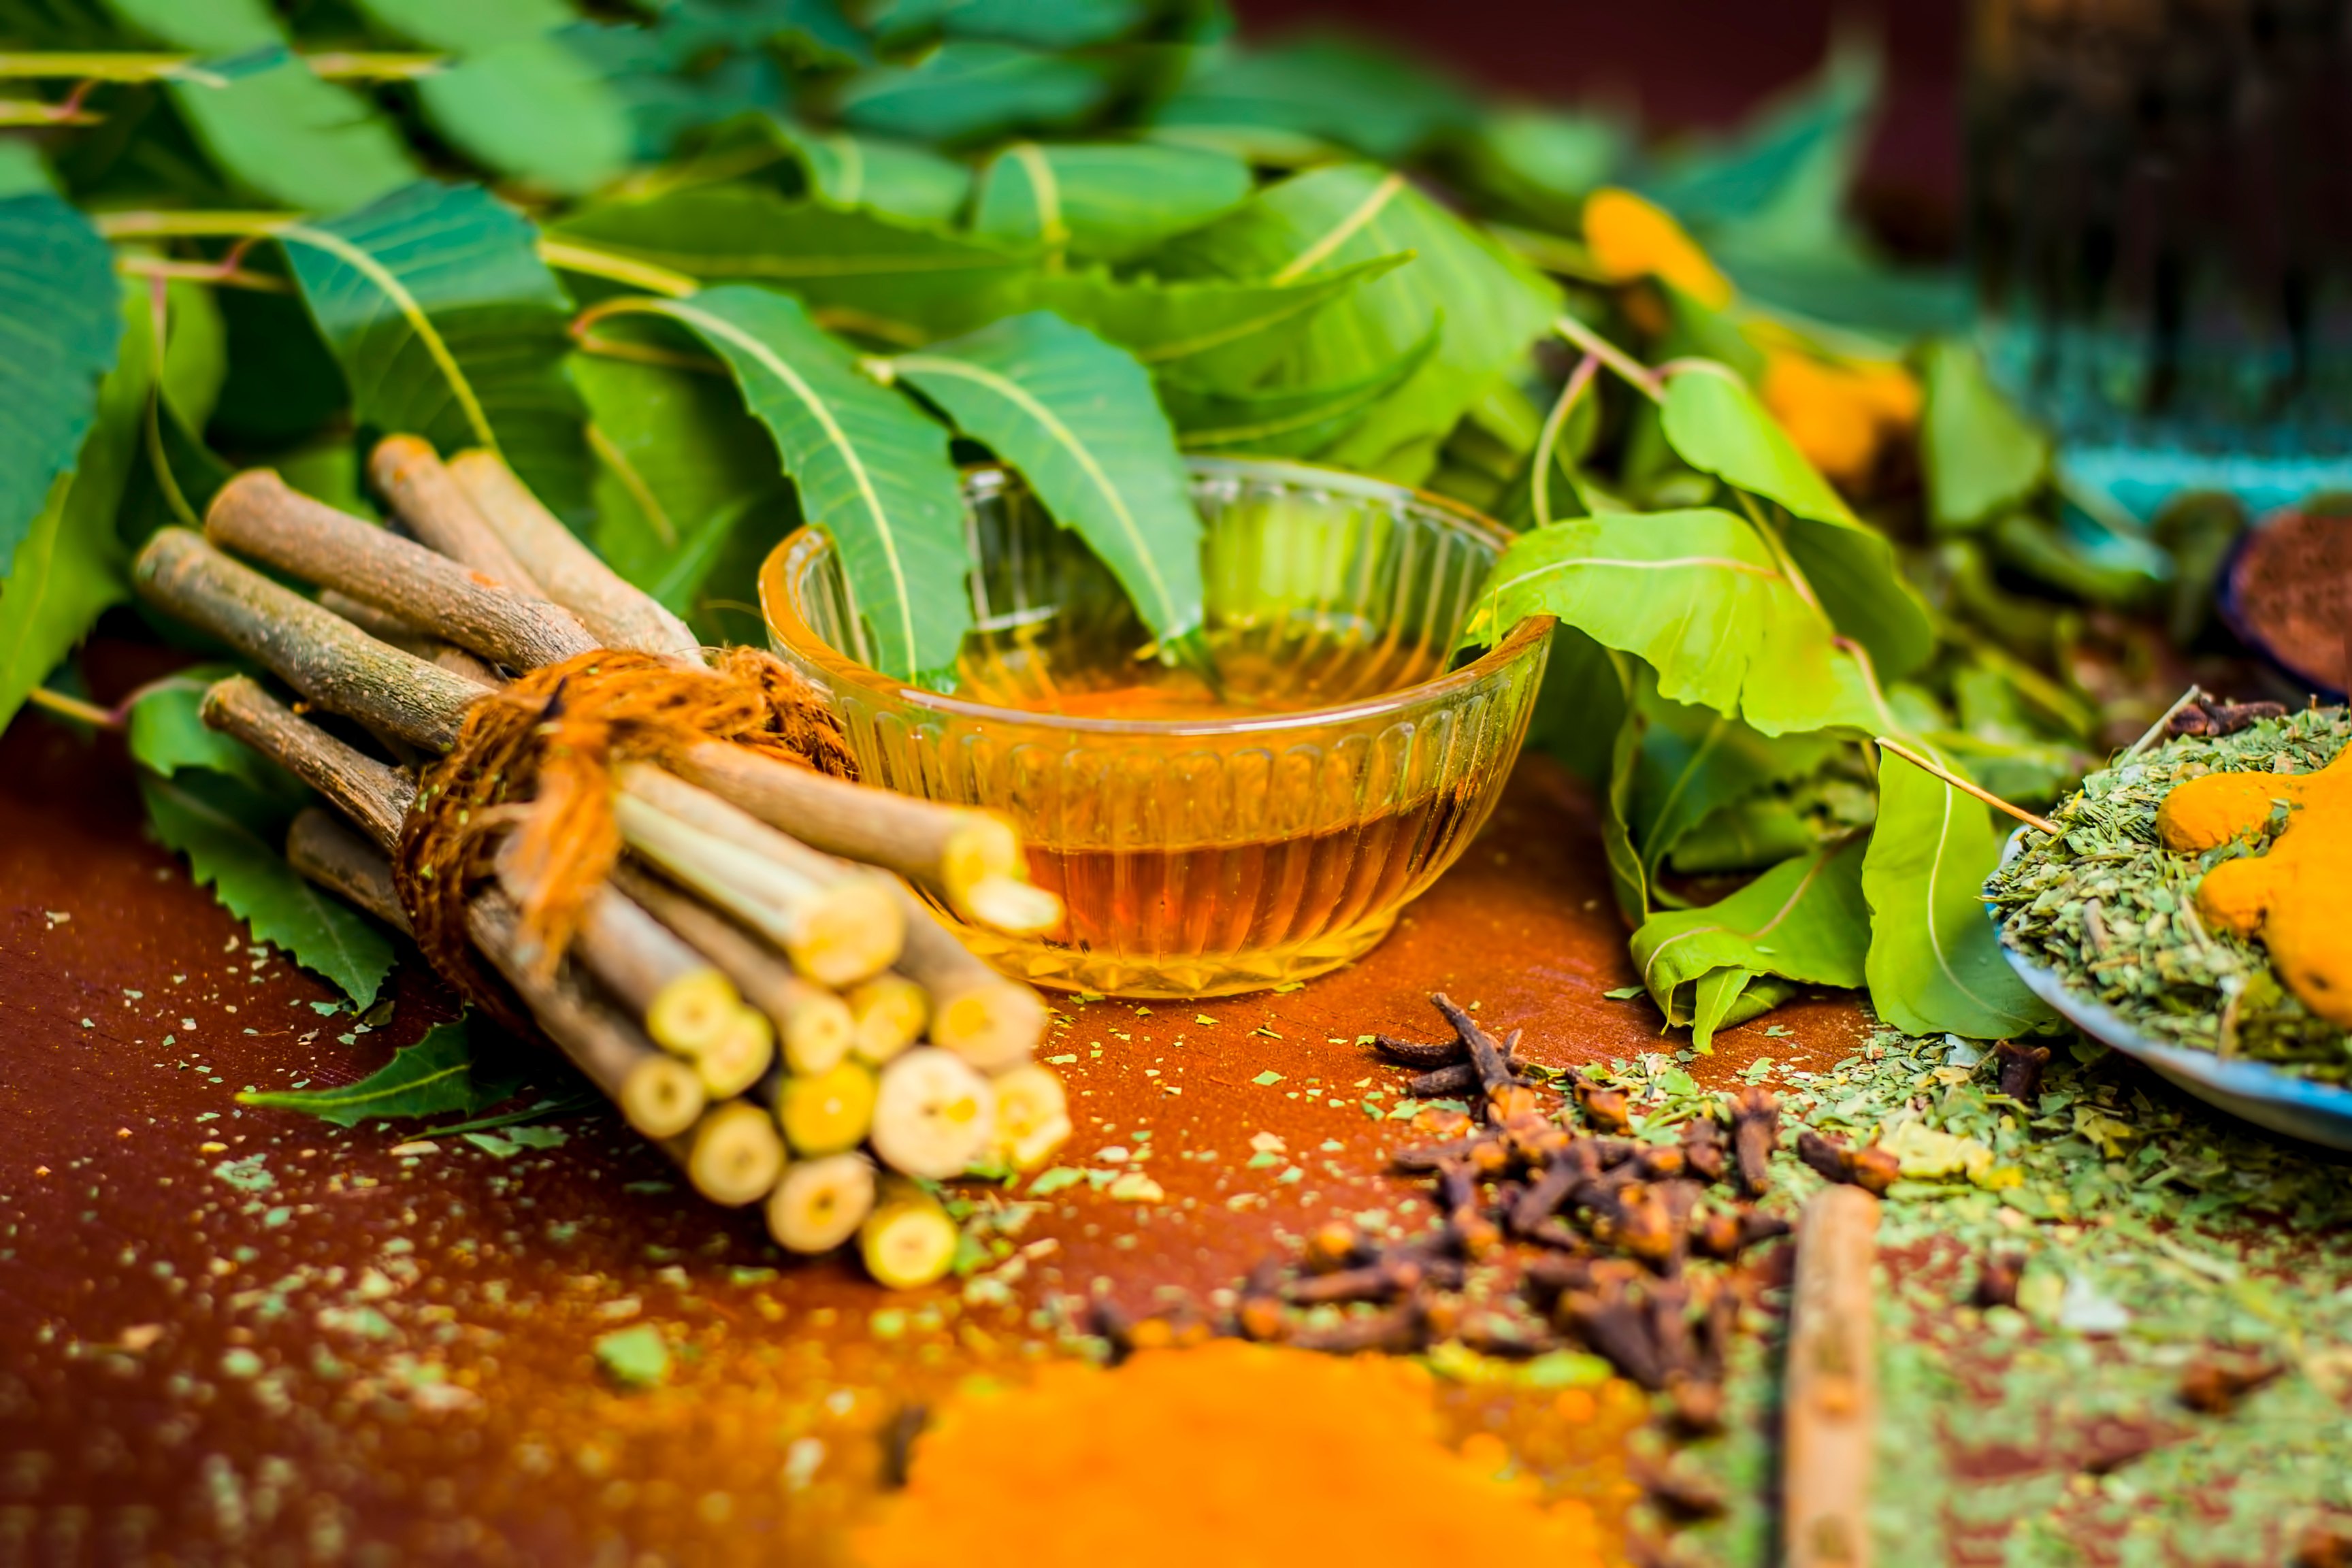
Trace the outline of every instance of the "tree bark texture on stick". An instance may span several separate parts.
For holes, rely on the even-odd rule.
[[[459,453],[446,467],[490,529],[550,598],[574,613],[606,647],[692,658],[698,655],[698,641],[684,622],[616,574],[538,500],[496,453],[477,449]]]
[[[428,443],[415,436],[394,435],[380,441],[369,459],[369,474],[375,488],[423,544],[518,593],[545,597],[543,588],[493,531]]]
[[[410,931],[409,921],[394,889],[390,865],[379,848],[342,819],[322,807],[311,806],[298,815],[289,827],[286,848],[289,864],[299,874],[404,934]]]
[[[167,527],[155,534],[134,563],[133,584],[150,603],[268,666],[310,700],[385,734],[441,752],[454,743],[465,709],[482,690],[463,678],[376,641],[334,615],[231,559],[190,530]]]
[[[498,663],[520,670],[553,664],[596,648],[597,641],[570,613],[551,602],[489,582],[443,554],[291,490],[272,470],[256,469],[238,474],[215,496],[205,515],[205,533],[212,542],[382,609]]]
[[[284,767],[331,802],[384,850],[397,843],[403,820],[416,796],[415,784],[396,770],[366,755],[305,721],[265,692],[257,681],[242,675],[225,678],[207,690],[200,712],[206,726],[226,733]]]

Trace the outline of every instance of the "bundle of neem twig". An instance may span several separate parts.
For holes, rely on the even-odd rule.
[[[825,1252],[857,1236],[867,1268],[887,1286],[922,1284],[947,1271],[958,1247],[956,1227],[925,1184],[980,1166],[1033,1167],[1069,1133],[1063,1086],[1032,1058],[1046,1016],[1037,994],[974,958],[907,887],[908,881],[969,919],[1015,931],[1044,929],[1060,917],[1057,900],[1027,883],[1013,828],[995,816],[912,800],[793,763],[839,741],[781,665],[739,648],[707,657],[682,622],[608,570],[488,452],[464,453],[445,466],[424,441],[394,436],[375,449],[370,473],[395,515],[382,528],[295,493],[267,469],[239,474],[213,501],[204,532],[163,531],[139,557],[134,578],[150,601],[264,664],[316,708],[363,726],[398,763],[379,761],[238,676],[211,689],[204,717],[319,789],[359,831],[316,809],[297,819],[287,850],[297,870],[416,937],[438,966],[497,1011],[521,1005],[541,1031],[716,1204],[764,1203],[771,1234],[793,1252]],[[313,602],[224,553],[223,547],[320,588]]]

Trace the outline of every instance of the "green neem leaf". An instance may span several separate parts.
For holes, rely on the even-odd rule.
[[[1285,457],[1305,457],[1328,445],[1369,408],[1408,379],[1437,346],[1435,327],[1418,347],[1362,379],[1335,386],[1279,387],[1272,390],[1231,392],[1193,385],[1177,370],[1162,375],[1159,381],[1162,401],[1187,449]]]
[[[1866,954],[1872,950],[1872,916],[1863,891],[1864,847],[1859,843],[1780,864],[1731,897],[1706,907],[1652,916],[1634,934],[1631,950],[1651,995],[1672,1022],[1699,1025],[1694,1041],[1704,1049],[1714,1028],[1734,1019],[1735,1004],[1759,974],[1848,988],[1864,984]]]
[[[232,183],[271,201],[305,211],[339,212],[379,199],[415,179],[421,171],[391,123],[374,111],[365,97],[341,85],[322,80],[279,43],[257,53],[205,65],[204,79],[175,79],[166,85],[173,103],[217,167]]]
[[[95,419],[89,421],[70,473],[57,475],[48,484],[45,504],[15,544],[6,582],[0,588],[0,730],[5,730],[29,692],[84,637],[105,608],[128,597],[127,560],[114,521],[137,456],[154,374],[152,320],[142,287],[110,282],[107,287],[121,342],[120,358],[97,388]],[[17,418],[7,439],[24,444],[32,461],[42,419]],[[21,334],[37,345],[40,337],[33,322],[0,315],[0,337]]]
[[[1035,274],[1024,285],[1026,301],[1065,317],[1131,351],[1158,374],[1180,374],[1196,389],[1239,393],[1249,390],[1304,331],[1313,315],[1356,289],[1414,259],[1410,252],[1370,259],[1290,282],[1276,284],[1213,280],[1121,279],[1101,270]],[[1365,372],[1376,377],[1385,365]]]
[[[986,445],[1019,471],[1062,526],[1075,530],[1118,578],[1157,639],[1171,645],[1202,626],[1201,528],[1172,430],[1154,395],[1150,375],[1131,355],[1056,316],[1041,310],[997,322],[977,332],[891,362],[897,374],[947,412],[963,434]]]
[[[1693,876],[1748,871],[1810,852],[1819,846],[1819,835],[1793,803],[1769,793],[1737,800],[1717,810],[1679,839],[1668,857],[1674,869]]]
[[[1860,521],[1745,384],[1728,372],[1692,371],[1675,376],[1667,392],[1662,428],[1683,460],[1786,508],[1791,516],[1786,532],[1787,547],[1835,626],[1867,648],[1882,679],[1892,680],[1924,665],[1935,651],[1935,628],[1927,611],[1895,563],[1890,542]]]
[[[894,33],[935,23],[951,37],[992,39],[1046,49],[1066,49],[1108,41],[1136,28],[1154,9],[1147,0],[898,0],[877,18],[877,27]]]
[[[430,123],[458,150],[483,166],[567,195],[582,195],[602,184],[628,166],[636,147],[625,102],[610,89],[590,61],[559,37],[526,37],[467,52],[457,63],[421,80],[418,91]]]
[[[1249,166],[1238,158],[1207,150],[1139,142],[1054,143],[1022,142],[999,153],[982,170],[971,220],[974,232],[1004,241],[1116,260],[1135,256],[1168,237],[1197,227],[1245,199],[1253,185]]]
[[[1608,180],[1628,154],[1630,138],[1623,124],[1604,117],[1515,106],[1487,116],[1465,141],[1463,161],[1471,180],[1507,204],[1540,222],[1572,233],[1580,230],[1583,196]]]
[[[1841,742],[1827,733],[1768,736],[1725,714],[1645,694],[1639,705],[1646,721],[1633,782],[1631,823],[1641,854],[1645,880],[1654,884],[1660,868],[1685,837],[1719,808],[1774,783],[1810,774],[1834,752]]]
[[[86,218],[57,195],[35,192],[0,199],[0,567],[7,563],[44,510],[58,478],[71,467],[97,414],[101,379],[114,363],[123,328],[123,294],[114,274],[111,252]]]
[[[1164,128],[1221,131],[1261,129],[1338,144],[1393,163],[1442,130],[1467,124],[1475,117],[1471,100],[1459,88],[1395,53],[1342,39],[1323,38],[1268,50],[1199,49],[1182,84],[1152,115],[1152,123]]]
[[[216,680],[240,672],[233,666],[211,665],[189,668],[142,689],[130,710],[127,743],[133,759],[152,773],[167,779],[186,769],[224,773],[242,781],[260,795],[296,805],[304,797],[303,787],[290,775],[247,746],[205,724],[200,715],[205,693]]]
[[[1931,513],[1939,529],[1962,529],[1979,526],[2034,493],[2049,477],[2053,448],[2049,436],[2021,415],[1993,384],[1975,348],[1964,342],[1945,340],[1929,342],[1922,352],[1925,394],[1921,442]]]
[[[869,643],[858,657],[906,679],[951,668],[971,618],[962,502],[943,428],[863,374],[851,353],[819,329],[796,300],[763,289],[733,285],[706,290],[688,300],[631,300],[627,308],[669,318],[687,327],[726,361],[741,388],[746,405],[773,436],[785,469],[798,487],[802,513],[834,538]]]
[[[557,234],[702,279],[755,281],[792,291],[835,324],[908,347],[940,332],[969,330],[1002,314],[1020,299],[1014,290],[1033,265],[1029,258],[939,227],[898,221],[878,214],[783,196],[759,186],[692,187],[642,201],[604,203],[583,209],[558,226]]]
[[[822,132],[778,123],[772,132],[796,153],[813,190],[836,207],[858,207],[919,223],[944,223],[961,210],[971,192],[974,178],[969,166],[919,146],[882,138]]]
[[[592,445],[597,459],[593,544],[614,570],[679,614],[688,614],[736,533],[764,514],[777,524],[794,514],[774,442],[746,409],[742,395],[728,376],[625,359],[584,355],[573,362],[572,377],[590,406]],[[628,326],[625,318],[602,330],[618,337]]]
[[[277,231],[310,312],[352,387],[357,419],[377,432],[415,432],[445,450],[478,446],[497,449],[550,508],[573,518],[585,513],[587,469],[580,401],[562,372],[569,346],[567,298],[535,250],[537,235],[530,222],[478,187],[419,183],[359,212],[328,223],[292,226]]]
[[[1867,48],[1840,47],[1817,78],[1774,100],[1731,135],[1711,142],[1693,142],[1679,155],[1661,162],[1638,186],[1642,193],[1694,226],[1732,226],[1776,216],[1775,209],[1801,197],[1808,201],[1829,200],[1831,222],[1848,184],[1839,177],[1832,190],[1822,191],[1822,171],[1842,175],[1849,169],[1875,100],[1880,74],[1875,55]]]
[[[1879,765],[1880,806],[1861,880],[1874,920],[1866,972],[1874,1006],[1886,1022],[1913,1035],[1949,1032],[1974,1038],[2006,1037],[2039,1029],[2053,1017],[2023,985],[2000,954],[1997,930],[1981,903],[1981,884],[1999,861],[1998,841],[1984,805],[1914,765],[1886,753]]]
[[[1769,736],[1843,726],[1864,731],[1887,721],[1859,662],[1836,642],[1820,615],[1801,599],[1752,527],[1719,510],[1701,510],[1647,514],[1610,512],[1518,535],[1494,570],[1464,640],[1490,641],[1528,614],[1552,613],[1603,645],[1639,656],[1655,669],[1663,696],[1738,716]]]
[[[433,1026],[415,1044],[398,1051],[390,1062],[359,1082],[331,1089],[297,1091],[245,1092],[236,1097],[241,1105],[299,1111],[348,1129],[365,1121],[476,1112],[510,1097],[520,1085],[511,1077],[486,1082],[477,1075],[476,1050],[467,1019]]]
[[[853,130],[931,142],[952,142],[1022,126],[1055,126],[1073,121],[1096,108],[1108,95],[1109,84],[1101,72],[1087,63],[992,42],[950,40],[914,67],[887,67],[864,73],[844,87],[840,101],[842,117]]]
[[[1404,175],[1353,163],[1317,169],[1268,188],[1215,224],[1171,242],[1157,258],[1167,273],[1287,283],[1410,249],[1417,258],[1394,272],[1358,286],[1345,311],[1318,313],[1269,374],[1282,384],[1328,386],[1360,379],[1409,351],[1442,321],[1438,348],[1414,375],[1321,455],[1326,460],[1413,483],[1434,467],[1439,443],[1495,381],[1518,363],[1559,311],[1558,288],[1408,184]]]
[[[428,119],[460,152],[491,169],[570,195],[591,190],[627,165],[635,140],[625,105],[584,54],[552,35],[577,20],[561,0],[505,0],[491,5],[467,0],[357,0],[362,9],[383,28],[420,46],[457,56],[454,63],[422,79],[417,89]]]
[[[389,939],[361,916],[291,870],[273,841],[283,824],[283,807],[260,801],[234,780],[217,773],[192,773],[169,780],[142,774],[140,784],[152,826],[165,846],[188,857],[195,880],[211,884],[221,901],[248,924],[255,938],[290,951],[298,963],[338,985],[361,1009],[372,1004],[394,962]]]

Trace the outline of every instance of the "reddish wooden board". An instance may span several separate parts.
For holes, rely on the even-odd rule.
[[[1626,1056],[1661,1044],[1654,1008],[1601,994],[1633,981],[1587,795],[1549,763],[1523,762],[1503,806],[1461,862],[1365,963],[1294,993],[1153,1007],[1067,1002],[1054,1040],[1079,1126],[1069,1162],[1142,1146],[1167,1201],[1138,1206],[1082,1183],[1039,1203],[1003,1287],[883,1293],[844,1259],[793,1264],[771,1248],[756,1214],[713,1210],[610,1117],[565,1122],[562,1145],[499,1155],[455,1138],[428,1153],[396,1154],[401,1133],[237,1108],[242,1088],[350,1082],[455,1011],[451,995],[407,958],[389,1026],[343,1042],[352,1020],[318,1013],[330,989],[250,942],[176,860],[142,838],[133,773],[119,745],[28,714],[0,741],[0,1561],[704,1563],[835,1560],[842,1524],[872,1506],[881,1429],[901,1405],[1066,1352],[1054,1315],[1101,1291],[1146,1312],[1171,1288],[1204,1302],[1288,1234],[1372,1209],[1412,1224],[1415,1188],[1382,1171],[1403,1127],[1367,1113],[1366,1089],[1399,1086],[1353,1039],[1364,1031],[1431,1034],[1427,991],[1443,987],[1550,1065]],[[1613,1522],[1632,1497],[1619,1458],[1638,1404],[1623,1390],[1557,1402],[1457,1396],[1461,1424],[1504,1423],[1532,1468]],[[1864,1028],[1851,998],[1805,1000],[1726,1037],[1700,1076],[1720,1079],[1757,1054],[1818,1067],[1847,1053]],[[664,1385],[628,1393],[598,1370],[596,1338],[637,1322],[657,1325],[674,1352]],[[1248,1168],[1255,1136],[1279,1137],[1285,1163]],[[136,674],[120,649],[96,661],[125,689]]]

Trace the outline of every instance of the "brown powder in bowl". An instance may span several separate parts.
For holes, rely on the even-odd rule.
[[[2230,574],[2235,628],[2294,674],[2340,692],[2352,683],[2352,517],[2289,510],[2276,515],[2249,535]]]

